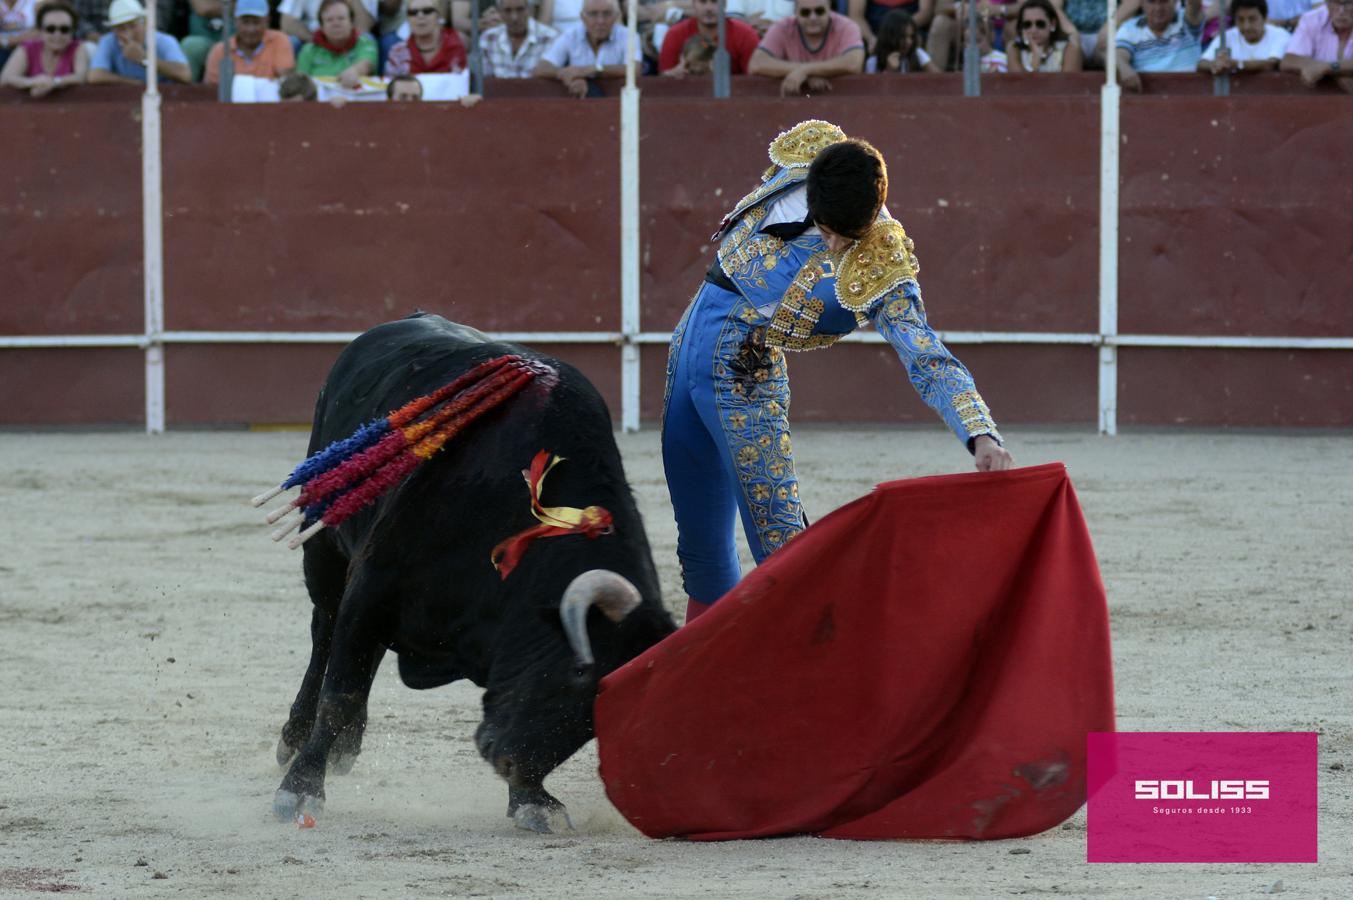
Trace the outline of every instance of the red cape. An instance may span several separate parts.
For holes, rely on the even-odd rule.
[[[720,840],[802,833],[844,838],[1005,838],[1037,833],[1070,817],[1085,800],[1086,732],[1114,730],[1107,604],[1087,529],[1063,465],[1052,464],[1003,472],[934,477],[888,483],[825,517],[763,563],[702,617],[603,679],[595,708],[601,775],[611,800],[632,824],[648,836]]]

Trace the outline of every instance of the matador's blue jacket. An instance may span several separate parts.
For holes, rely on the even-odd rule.
[[[828,346],[862,325],[872,324],[898,353],[916,390],[970,449],[975,438],[986,433],[999,440],[996,427],[966,368],[950,353],[926,322],[912,243],[899,224],[884,213],[863,238],[838,255],[831,253],[816,229],[796,233],[767,226],[790,207],[807,209],[801,196],[812,160],[823,147],[846,138],[837,126],[810,120],[777,137],[770,147],[771,165],[760,186],[735,205],[718,232],[718,260],[674,332],[669,353],[663,425],[664,463],[678,525],[678,547],[689,595],[707,604],[737,582],[738,566],[729,531],[735,504],[757,562],[805,528],[788,426],[789,389],[784,350],[806,350]]]

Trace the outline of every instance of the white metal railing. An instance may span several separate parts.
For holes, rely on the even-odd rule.
[[[1320,337],[1108,334],[1064,332],[1008,332],[936,330],[943,342],[956,345],[1013,344],[1247,349],[1353,350],[1353,337]],[[0,349],[115,347],[147,348],[155,344],[345,344],[356,338],[361,332],[254,332],[164,331],[153,337],[146,334],[102,335],[0,336]],[[666,345],[671,337],[669,332],[581,331],[541,332],[501,332],[486,332],[492,339],[527,344],[552,344]],[[875,332],[855,332],[844,337],[842,343],[884,344],[884,339]]]

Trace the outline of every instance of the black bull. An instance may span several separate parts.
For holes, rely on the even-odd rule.
[[[464,677],[486,689],[476,743],[482,755],[508,783],[508,813],[521,826],[544,832],[564,807],[543,788],[543,779],[593,735],[592,707],[599,679],[675,630],[663,606],[646,534],[623,470],[607,407],[595,389],[576,369],[516,345],[493,343],[484,334],[435,316],[420,315],[376,327],[359,337],[340,354],[317,401],[309,452],[317,451],[493,357],[512,354],[544,362],[558,377],[539,376],[517,395],[475,421],[371,507],[305,542],[303,568],[313,605],[311,659],[277,747],[279,763],[292,761],[274,800],[276,814],[287,819],[322,807],[326,769],[347,772],[360,751],[371,683],[387,648],[398,654],[401,679],[412,688],[432,688]],[[597,537],[572,534],[535,540],[506,580],[490,564],[495,544],[536,524],[522,471],[541,449],[565,458],[550,474],[541,499],[544,506],[603,506],[613,516],[614,532]]]

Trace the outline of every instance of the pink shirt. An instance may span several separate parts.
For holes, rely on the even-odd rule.
[[[26,77],[31,78],[46,74],[55,77],[70,75],[74,73],[75,61],[80,45],[79,40],[73,40],[58,58],[55,70],[51,72],[44,72],[42,66],[44,43],[41,39],[24,42],[21,46],[25,49],[28,66]]]
[[[1330,23],[1329,10],[1323,5],[1302,15],[1289,43],[1286,48],[1286,53],[1302,56],[1325,62],[1333,62],[1339,59],[1339,39]],[[1349,58],[1346,45],[1344,58]]]
[[[786,17],[775,22],[766,32],[758,48],[779,59],[794,63],[816,62],[835,58],[854,48],[864,48],[862,36],[858,26],[846,16],[831,11],[827,32],[820,46],[808,47],[798,27],[796,16]]]

